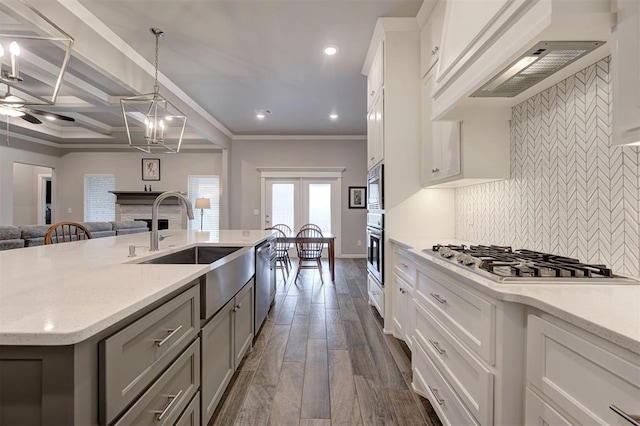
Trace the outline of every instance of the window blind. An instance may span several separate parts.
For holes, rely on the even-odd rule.
[[[116,196],[108,191],[114,191],[116,182],[114,174],[86,174],[84,177],[84,221],[115,221],[115,206]]]
[[[220,193],[220,181],[219,176],[213,175],[188,175],[188,197],[194,207],[197,198],[208,198],[210,201],[211,209],[204,209],[203,222],[202,230],[214,232],[219,232]],[[200,230],[201,210],[194,208],[194,220],[188,222],[188,229]]]

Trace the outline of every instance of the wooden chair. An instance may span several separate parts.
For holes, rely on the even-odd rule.
[[[289,267],[290,263],[288,252],[289,246],[290,244],[285,242],[279,241],[277,239],[287,237],[280,229],[273,227],[269,228],[265,228],[265,230],[274,230],[276,231],[276,244],[275,248],[276,252],[276,265],[279,261],[280,265],[279,267],[282,271],[282,275],[285,282],[289,275],[290,271]],[[285,270],[286,272],[286,278],[285,275]]]
[[[59,222],[49,227],[44,236],[44,244],[46,245],[81,240],[92,239],[92,234],[86,227],[79,223],[73,222]]]
[[[321,229],[318,225],[310,223],[307,223],[300,228],[300,231],[308,229],[313,229],[322,234],[322,230]]]
[[[287,237],[293,235],[292,229],[287,225],[285,224],[277,224],[272,226],[272,228],[277,229],[283,232]],[[293,246],[292,244],[288,244],[288,247],[286,253],[286,258],[290,268],[292,265],[289,254],[288,255],[288,250],[292,248]]]
[[[322,275],[322,267],[321,258],[323,247],[323,243],[310,241],[296,241],[296,248],[299,260],[298,268],[294,282],[296,281],[301,269],[309,269],[311,268],[319,270],[322,283],[324,283]],[[311,228],[307,228],[299,231],[295,239],[313,238],[316,237],[322,237],[322,233],[315,229]],[[312,262],[312,265],[305,265],[305,262]]]

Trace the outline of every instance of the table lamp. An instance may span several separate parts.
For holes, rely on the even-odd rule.
[[[203,229],[203,219],[204,209],[208,209],[211,207],[210,204],[210,199],[206,198],[197,198],[195,202],[195,208],[197,209],[201,209],[201,232]]]

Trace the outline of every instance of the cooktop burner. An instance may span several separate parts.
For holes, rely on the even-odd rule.
[[[580,283],[588,282],[601,283],[606,282],[612,284],[632,283],[639,284],[640,282],[630,278],[613,274],[612,270],[605,265],[583,263],[577,259],[546,253],[523,249],[514,250],[509,246],[461,245],[443,245],[437,244],[431,249],[424,249],[423,252],[433,255],[439,255],[443,258],[467,267],[480,274],[500,282],[519,282]]]

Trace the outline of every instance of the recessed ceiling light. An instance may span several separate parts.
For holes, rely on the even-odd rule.
[[[256,115],[256,119],[257,118],[260,120],[264,119],[267,115],[271,114],[271,111],[268,109],[261,109],[259,110],[255,110]]]
[[[330,114],[329,117],[331,120],[336,120],[338,119],[338,115],[336,114]]]
[[[325,55],[332,56],[336,54],[338,50],[337,47],[333,46],[326,46],[323,51]]]

